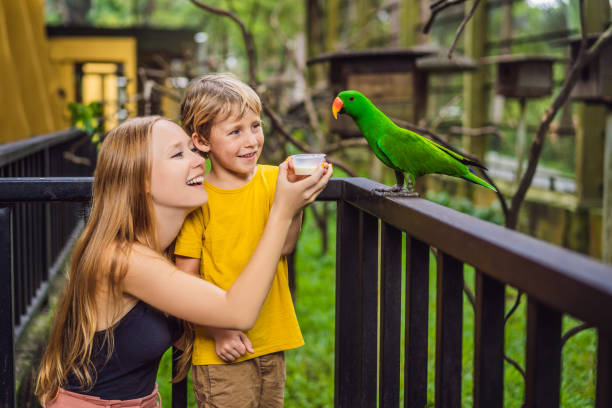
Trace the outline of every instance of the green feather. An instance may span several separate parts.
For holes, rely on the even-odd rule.
[[[423,175],[435,173],[448,175],[464,179],[496,191],[494,187],[474,174],[468,166],[484,167],[478,163],[471,160],[414,132],[397,126],[367,98],[357,91],[344,91],[337,95],[343,101],[343,112],[352,117],[364,136],[376,156],[387,166],[393,169],[407,174],[413,180]]]

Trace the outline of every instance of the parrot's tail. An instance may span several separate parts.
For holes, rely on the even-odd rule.
[[[485,187],[497,192],[497,190],[493,186],[474,174],[472,169],[468,168],[470,171],[462,177],[462,178],[471,182]]]

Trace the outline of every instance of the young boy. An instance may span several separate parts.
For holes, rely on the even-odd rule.
[[[181,105],[182,123],[197,148],[210,158],[212,168],[203,182],[209,199],[207,204],[196,210],[187,218],[177,239],[175,249],[177,266],[185,271],[196,274],[224,289],[228,289],[248,261],[257,245],[267,220],[274,196],[278,167],[257,164],[264,142],[260,118],[261,104],[259,97],[250,87],[229,74],[205,75],[190,85]],[[301,347],[304,343],[294,309],[288,285],[287,264],[284,255],[279,262],[273,284],[254,327],[245,334],[239,331],[197,327],[193,351],[193,381],[194,391],[199,407],[260,407],[271,408],[283,406],[285,379],[284,350]],[[302,221],[301,214],[294,219],[283,250],[283,255],[289,254],[295,247]]]

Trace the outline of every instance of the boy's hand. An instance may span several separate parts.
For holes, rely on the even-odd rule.
[[[246,335],[242,331],[236,330],[230,330],[214,328],[207,328],[209,333],[215,342],[215,350],[220,359],[229,363],[243,356],[246,352],[255,353],[252,344]]]

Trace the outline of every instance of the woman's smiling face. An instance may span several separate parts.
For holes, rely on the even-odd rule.
[[[180,126],[167,120],[162,120],[155,123],[152,130],[151,173],[150,190],[154,206],[159,208],[192,209],[202,205],[208,200],[203,184],[203,178],[205,171],[205,159],[198,153],[189,137]]]

